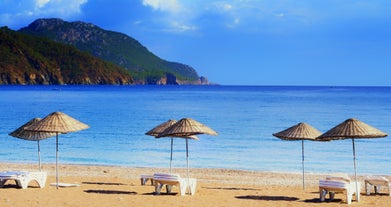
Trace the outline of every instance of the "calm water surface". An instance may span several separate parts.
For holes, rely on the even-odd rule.
[[[200,141],[190,141],[190,167],[245,169],[245,170],[301,172],[301,141],[283,141],[271,135],[300,122],[305,122],[324,132],[347,119],[353,117],[372,125],[387,133],[391,132],[391,87],[284,87],[262,86],[0,86],[0,143],[3,147],[0,153],[0,161],[36,163],[37,143],[9,137],[8,134],[34,117],[44,117],[53,111],[61,111],[89,125],[89,129],[59,136],[60,163],[116,165],[139,167],[168,167],[169,163],[170,140],[154,138],[143,134],[148,130],[169,119],[178,119],[190,117],[209,126],[218,132],[218,136],[200,135]],[[353,172],[352,144],[351,140],[327,142],[305,142],[306,172]],[[356,150],[359,173],[391,174],[391,144],[389,138],[356,140]],[[41,154],[43,163],[55,163],[55,138],[41,140]],[[179,168],[186,167],[185,148],[185,139],[175,139],[173,166]]]

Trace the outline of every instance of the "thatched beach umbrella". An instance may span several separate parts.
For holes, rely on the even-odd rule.
[[[48,138],[56,135],[55,133],[45,132],[41,132],[29,131],[25,130],[25,127],[31,126],[31,125],[36,123],[42,119],[40,118],[34,118],[32,119],[9,134],[11,136],[22,139],[32,141],[37,141],[38,155],[38,159],[39,169],[41,172],[41,165],[40,146],[40,140]]]
[[[305,123],[299,123],[289,128],[277,133],[274,133],[273,136],[277,137],[283,140],[294,141],[301,140],[302,142],[302,174],[303,186],[303,190],[305,190],[305,183],[304,162],[304,140],[315,140],[315,138],[321,135],[321,132],[310,125]]]
[[[341,123],[323,134],[315,140],[324,141],[331,140],[352,139],[353,152],[354,168],[355,172],[356,188],[356,192],[358,195],[357,176],[356,163],[355,144],[354,139],[371,138],[379,138],[386,137],[387,134],[359,120],[352,118],[350,118]]]
[[[187,176],[189,179],[189,166],[188,145],[188,141],[189,137],[196,135],[202,134],[217,135],[217,132],[201,123],[194,120],[190,118],[183,118],[171,126],[169,127],[157,136],[157,138],[164,137],[177,137],[186,138],[186,150],[187,172]]]
[[[174,124],[170,127],[165,130],[160,134],[156,137],[176,136],[174,137],[186,137],[194,135],[204,134],[213,135],[217,135],[217,132],[203,124],[193,119],[189,118],[184,118]]]
[[[155,138],[166,129],[171,126],[177,122],[176,120],[169,120],[157,126],[145,133],[147,135],[154,136]],[[173,137],[171,137],[171,146],[170,163],[170,174],[172,170],[172,166],[173,148]]]
[[[147,135],[153,136],[156,138],[161,138],[163,137],[158,137],[160,133],[161,134],[165,130],[170,127],[178,121],[175,120],[169,120],[157,126],[145,133]],[[171,145],[170,162],[170,173],[172,172],[172,168],[173,150],[173,138],[175,137],[170,137],[171,139]],[[198,137],[194,135],[195,136],[185,137],[179,137],[177,138],[182,138],[198,140]]]
[[[176,123],[178,121],[174,120],[171,120],[171,119],[167,121],[162,123],[148,131],[148,132],[144,133],[147,135],[154,136],[156,137],[169,127]]]
[[[27,130],[39,132],[48,132],[55,133],[56,135],[56,187],[58,188],[59,184],[58,177],[58,134],[61,133],[66,133],[73,132],[89,128],[89,126],[61,112],[53,112],[44,118],[40,121],[32,125],[25,128],[25,130]]]

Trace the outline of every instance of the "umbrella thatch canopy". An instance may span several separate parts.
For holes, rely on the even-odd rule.
[[[53,112],[47,116],[37,123],[28,127],[26,127],[26,130],[42,132],[67,133],[72,132],[73,132],[89,128],[89,126],[71,117],[64,113],[60,112]]]
[[[42,119],[40,118],[34,118],[32,119],[9,134],[11,136],[22,139],[32,141],[36,141],[48,138],[56,135],[54,134],[56,133],[46,132],[40,132],[25,130],[25,128],[30,126],[36,123]]]
[[[170,127],[178,121],[174,120],[171,120],[171,119],[157,126],[145,133],[147,135],[153,136],[156,138],[163,138],[157,136],[162,133],[165,130]],[[173,150],[173,137],[169,137],[171,138],[171,146],[170,163],[170,173],[172,172],[172,168]],[[194,135],[193,136],[185,137],[179,137],[177,138],[182,138],[198,140],[198,137]]]
[[[53,112],[44,118],[40,121],[30,126],[24,128],[27,130],[39,132],[49,132],[56,133],[56,183],[57,189],[59,185],[58,176],[58,134],[60,133],[64,133],[73,132],[89,128],[89,126],[71,117],[64,113],[60,112]]]
[[[144,134],[156,137],[169,127],[176,123],[177,121],[175,120],[171,120],[171,119],[153,128]]]
[[[37,141],[38,149],[38,153],[39,169],[41,172],[41,166],[40,147],[40,140],[48,138],[56,135],[56,133],[44,132],[38,132],[25,130],[25,128],[34,124],[41,120],[41,118],[34,118],[32,119],[9,134],[11,136],[22,139],[32,141]]]
[[[385,137],[388,135],[387,134],[357,119],[351,118],[350,118],[326,132],[316,139],[321,141],[328,140],[335,140],[351,138],[357,139],[358,138],[378,138]]]
[[[195,119],[188,118],[184,118],[174,124],[170,127],[165,130],[157,136],[157,138],[162,137],[172,136],[179,137],[187,137],[195,135],[202,134],[217,135],[217,132],[216,132],[210,128],[201,123],[194,120]]]
[[[217,135],[217,132],[201,123],[190,118],[183,118],[171,126],[169,127],[157,136],[157,138],[162,137],[179,137],[186,138],[186,149],[187,171],[187,176],[189,180],[189,161],[188,156],[189,158],[188,151],[188,137],[201,134]]]
[[[304,162],[304,140],[315,140],[315,138],[321,135],[321,132],[310,125],[305,123],[301,122],[280,132],[276,133],[273,134],[273,136],[277,137],[283,140],[293,141],[300,140],[302,141],[302,170],[303,186],[303,190],[305,190],[305,183]]]
[[[361,121],[357,119],[351,118],[341,123],[323,134],[315,140],[322,141],[334,140],[347,139],[352,139],[353,152],[354,164],[355,175],[356,185],[356,193],[358,193],[357,178],[356,162],[355,145],[354,139],[360,138],[379,138],[388,136],[387,134]]]
[[[315,128],[308,124],[301,122],[280,132],[272,134],[275,136],[281,139],[286,140],[316,140],[314,139],[321,135],[321,132]]]

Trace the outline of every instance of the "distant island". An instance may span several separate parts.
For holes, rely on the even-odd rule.
[[[183,64],[164,60],[155,55],[133,38],[118,32],[108,31],[89,23],[79,22],[69,22],[55,18],[48,19],[37,19],[29,25],[17,31],[12,30],[7,27],[0,27],[0,49],[1,53],[0,60],[0,84],[4,85],[9,84],[35,84],[39,85],[60,84],[111,84],[128,85],[133,84],[166,85],[206,85],[210,84],[206,77],[199,76],[193,67]]]

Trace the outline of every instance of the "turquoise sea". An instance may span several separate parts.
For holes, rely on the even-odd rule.
[[[387,133],[391,133],[391,87],[340,87],[280,86],[0,86],[0,162],[37,163],[37,143],[14,138],[8,134],[34,117],[42,118],[54,111],[61,111],[89,125],[90,129],[59,135],[59,163],[126,166],[133,167],[169,167],[170,139],[157,139],[143,134],[157,125],[170,119],[192,118],[209,126],[220,134],[216,136],[200,135],[200,141],[190,141],[189,145],[190,167],[239,169],[261,171],[301,172],[301,141],[284,141],[272,136],[273,133],[283,130],[300,122],[305,122],[324,132],[349,118],[356,118]],[[305,141],[305,164],[307,173],[354,172],[351,139],[327,142],[317,142]],[[357,168],[358,174],[391,174],[391,142],[389,137],[376,139],[356,139]],[[186,168],[185,139],[174,139],[174,149],[173,168]],[[55,138],[41,140],[41,153],[43,163],[55,163]]]

